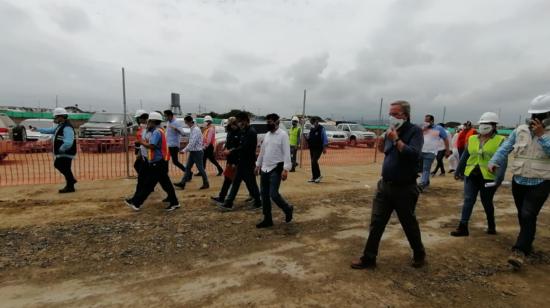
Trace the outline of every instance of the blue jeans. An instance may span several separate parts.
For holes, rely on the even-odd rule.
[[[478,193],[479,193],[482,205],[485,211],[488,223],[490,227],[494,227],[494,212],[493,197],[498,187],[485,187],[485,183],[490,181],[485,181],[481,175],[476,175],[474,176],[466,176],[464,182],[464,202],[462,210],[461,223],[468,223],[472,213],[474,206],[476,202]]]
[[[430,179],[431,167],[436,156],[434,153],[427,153],[423,152],[421,155],[423,163],[420,185],[424,187],[428,187],[430,183]]]
[[[193,165],[196,165],[198,170],[202,177],[203,181],[203,185],[209,185],[208,178],[204,169],[203,161],[204,153],[203,151],[190,151],[189,154],[185,169],[186,171],[184,177],[182,178],[182,182],[184,183],[192,178],[192,169]]]
[[[290,206],[286,200],[280,195],[279,190],[283,168],[282,163],[275,168],[269,172],[261,172],[261,177],[260,181],[261,185],[261,195],[263,210],[264,220],[268,221],[272,221],[271,200],[273,200],[278,207],[282,209],[285,214],[290,211]]]

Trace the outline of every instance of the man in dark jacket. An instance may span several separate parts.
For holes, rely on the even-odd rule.
[[[314,183],[320,183],[322,178],[320,168],[318,162],[322,154],[325,154],[328,146],[328,140],[325,129],[320,123],[320,117],[312,117],[310,120],[312,127],[309,132],[308,137],[308,145],[310,153],[311,160],[312,178],[307,182]]]
[[[236,115],[237,124],[241,129],[241,138],[240,145],[229,152],[232,153],[237,153],[238,161],[236,174],[231,187],[229,194],[223,203],[217,203],[221,210],[225,211],[229,211],[233,209],[233,203],[240,187],[241,182],[244,181],[252,198],[254,199],[254,203],[251,207],[251,209],[262,209],[260,193],[254,172],[255,168],[257,144],[257,133],[254,128],[250,126],[250,121],[249,116],[246,112],[242,112]]]
[[[64,188],[59,190],[59,193],[68,193],[75,192],[74,184],[77,182],[73,175],[71,168],[72,161],[76,155],[77,149],[74,129],[69,120],[68,119],[68,112],[63,108],[55,108],[53,113],[54,121],[57,125],[56,127],[38,129],[39,132],[45,134],[50,134],[54,135],[54,152],[55,160],[54,165],[65,178],[66,184]]]
[[[418,165],[420,160],[423,143],[423,133],[420,127],[410,123],[410,104],[405,101],[397,101],[390,104],[390,127],[385,134],[384,141],[379,143],[379,150],[384,152],[385,156],[382,169],[382,178],[377,185],[377,191],[373,201],[369,236],[362,257],[352,262],[351,267],[355,269],[372,268],[376,266],[376,259],[381,238],[393,211],[396,212],[413,252],[412,267],[422,267],[425,262],[425,250],[422,243],[420,229],[415,214],[415,209],[419,193],[416,182]]]
[[[219,195],[215,197],[211,197],[212,200],[218,203],[223,203],[235,176],[235,174],[227,174],[228,170],[231,172],[235,172],[238,164],[238,159],[237,152],[231,151],[236,148],[239,147],[241,139],[240,129],[239,128],[235,117],[230,117],[227,122],[226,131],[227,132],[226,141],[224,147],[224,153],[226,156],[226,169],[224,173],[224,181],[221,189]]]

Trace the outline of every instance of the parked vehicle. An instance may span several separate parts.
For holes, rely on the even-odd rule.
[[[345,148],[349,143],[350,134],[342,130],[335,126],[321,123],[324,128],[327,135],[328,143],[329,146],[336,146],[341,148]],[[305,145],[304,143],[304,148],[307,148],[307,139],[312,125],[309,123],[305,123],[304,128],[303,134]]]
[[[52,119],[25,119],[19,124],[24,127],[25,127],[28,141],[47,141],[51,140],[53,135],[43,134],[37,131],[33,131],[33,128],[39,129],[40,128],[47,128],[55,126],[55,124]]]
[[[339,129],[350,133],[349,142],[350,146],[356,146],[360,144],[365,144],[369,147],[374,147],[376,140],[376,134],[373,132],[367,130],[362,126],[358,124],[352,123],[341,123],[337,125],[338,130]]]
[[[124,115],[120,113],[95,113],[88,122],[80,126],[79,131],[79,138],[95,138],[99,137],[122,136],[124,135],[125,128],[130,136],[136,133],[138,125],[135,123],[130,115],[126,115],[126,119],[128,124],[127,128],[124,127]]]
[[[13,129],[17,126],[16,124],[10,117],[3,113],[0,113],[0,139],[2,139],[7,140],[12,138],[12,133]]]

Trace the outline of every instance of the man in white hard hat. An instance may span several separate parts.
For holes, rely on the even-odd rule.
[[[503,163],[508,155],[513,152],[514,159],[510,164],[510,168],[513,174],[512,191],[518,214],[520,229],[516,242],[512,248],[513,252],[508,261],[515,269],[519,269],[523,265],[525,256],[533,252],[533,243],[536,231],[537,217],[550,192],[550,94],[537,96],[531,103],[528,112],[532,116],[527,124],[518,126],[502,144],[489,163],[489,170],[494,173]]]
[[[42,128],[38,129],[39,132],[45,134],[53,134],[54,138],[53,153],[55,157],[54,165],[65,178],[66,184],[64,188],[59,190],[59,193],[70,193],[75,191],[74,184],[77,182],[72,172],[71,167],[72,161],[77,153],[77,148],[74,129],[68,118],[68,112],[63,108],[55,108],[53,112],[54,122],[58,125],[50,128]]]
[[[488,168],[488,163],[491,158],[505,139],[505,137],[497,134],[497,125],[499,121],[498,115],[493,112],[486,112],[480,116],[478,134],[471,136],[468,140],[459,164],[455,173],[455,179],[460,179],[464,178],[464,199],[461,218],[460,222],[456,230],[451,232],[451,236],[460,237],[469,235],[468,224],[479,193],[479,195],[486,215],[487,225],[486,233],[492,235],[496,234],[496,229],[493,200],[494,195],[498,187],[504,178],[506,169],[504,165],[500,168],[498,174],[490,172]],[[494,183],[494,185],[485,186],[489,183]]]
[[[291,119],[292,126],[289,130],[289,138],[291,157],[292,167],[290,171],[291,172],[295,172],[295,169],[298,164],[297,163],[297,151],[300,145],[301,137],[301,127],[297,124],[299,124],[299,119],[296,115]]]
[[[203,162],[203,166],[206,170],[206,163],[208,159],[217,169],[217,176],[221,176],[223,173],[223,169],[217,161],[215,157],[216,135],[215,131],[215,127],[213,124],[213,120],[211,116],[208,115],[204,117],[205,127],[203,133],[203,143],[204,151]],[[200,175],[198,172],[196,175]]]
[[[144,184],[137,187],[133,197],[125,199],[125,203],[135,211],[139,211],[147,198],[153,192],[156,185],[160,183],[162,188],[169,196],[163,201],[169,203],[165,209],[167,211],[172,211],[180,207],[178,200],[168,174],[168,163],[170,156],[165,132],[161,125],[163,119],[161,114],[157,112],[150,112],[148,119],[147,130],[139,142],[144,160],[144,165],[139,173],[144,175]]]

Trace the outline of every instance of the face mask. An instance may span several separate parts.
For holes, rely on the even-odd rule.
[[[399,119],[392,116],[390,116],[389,119],[389,125],[395,129],[399,129],[403,124],[406,121],[403,119]]]
[[[268,122],[267,127],[269,131],[273,131],[275,129],[276,125],[273,123],[269,123]]]
[[[428,128],[432,127],[432,124],[429,122],[424,122],[423,124],[423,128]]]
[[[488,124],[480,124],[478,129],[481,135],[487,135],[491,133],[493,129],[492,125]]]
[[[299,122],[294,122],[293,120],[292,124],[295,128],[296,127],[298,123]]]

